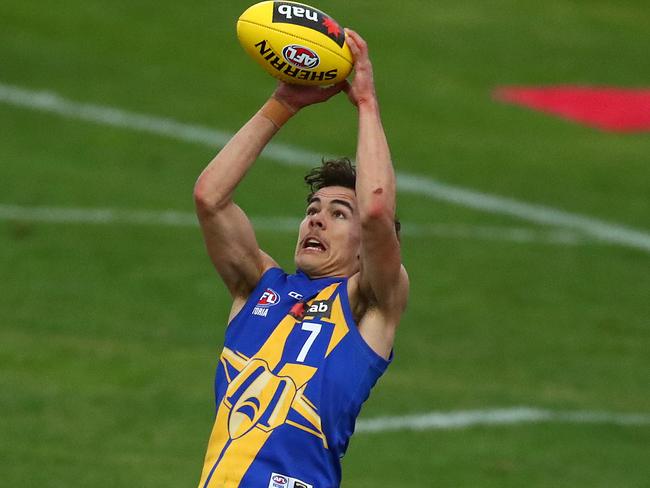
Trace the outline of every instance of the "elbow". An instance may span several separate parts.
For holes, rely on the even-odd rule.
[[[213,213],[227,204],[230,200],[230,195],[226,195],[219,191],[219,189],[212,188],[207,184],[205,180],[199,177],[194,187],[193,194],[194,203],[198,213],[203,214]]]
[[[197,211],[204,211],[211,207],[212,200],[208,191],[207,190],[206,185],[202,181],[200,177],[195,184],[193,192],[193,197],[195,205]]]

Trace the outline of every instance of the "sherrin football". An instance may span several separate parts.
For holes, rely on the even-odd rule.
[[[346,79],[353,67],[353,57],[347,44],[343,28],[330,16],[315,8],[300,3],[280,1],[263,1],[248,8],[239,18],[237,24],[237,32],[238,38],[245,51],[271,75],[287,83],[306,85],[330,85]]]

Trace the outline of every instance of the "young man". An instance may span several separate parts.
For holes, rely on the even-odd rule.
[[[215,381],[216,416],[198,488],[232,487],[277,488],[327,488],[339,486],[341,478],[340,459],[345,452],[362,404],[390,361],[394,335],[408,297],[408,279],[400,257],[400,247],[395,227],[395,179],[386,138],[382,127],[366,43],[357,33],[347,30],[347,39],[355,60],[355,81],[326,88],[279,85],[272,98],[249,120],[204,170],[196,184],[194,197],[209,256],[234,299]],[[283,124],[301,108],[327,100],[343,90],[358,110],[359,124],[356,179],[353,167],[345,160],[327,162],[305,177],[311,189],[306,215],[301,224],[295,254],[297,274],[287,275],[270,256],[259,249],[252,226],[245,214],[232,200],[233,192],[262,150]]]

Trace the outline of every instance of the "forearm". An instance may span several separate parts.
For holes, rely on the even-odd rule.
[[[390,219],[392,225],[395,212],[395,195],[396,189],[395,176],[391,160],[390,150],[381,120],[379,108],[376,98],[372,98],[359,104],[359,127],[357,153],[357,175],[356,192],[362,221],[379,217]]]
[[[262,151],[279,129],[294,113],[272,97],[232,138],[222,149],[201,173],[195,185],[194,194],[197,204],[207,209],[215,209],[230,202],[235,189],[255,162]]]

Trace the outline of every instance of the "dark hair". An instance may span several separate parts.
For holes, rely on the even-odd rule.
[[[336,159],[323,159],[320,166],[313,168],[305,175],[304,180],[309,187],[309,193],[307,197],[307,202],[310,202],[314,194],[321,189],[330,186],[340,186],[354,190],[356,187],[356,168],[349,158],[343,157]],[[401,226],[399,219],[395,216],[395,230],[399,238]]]

